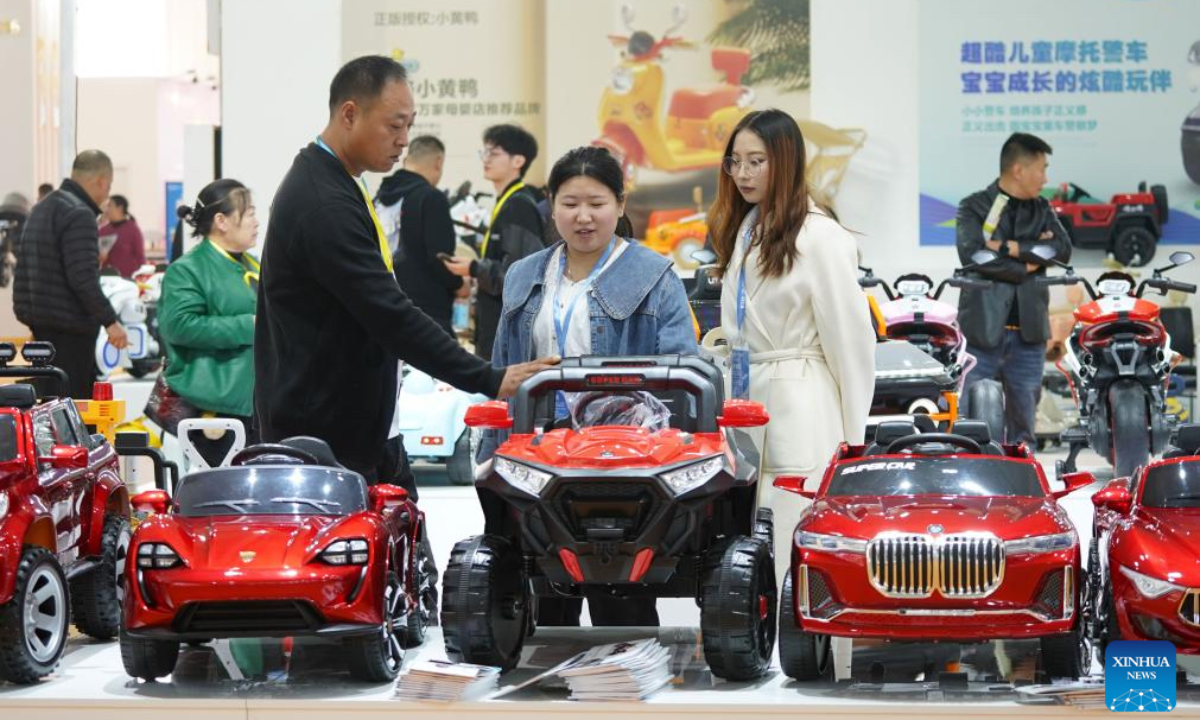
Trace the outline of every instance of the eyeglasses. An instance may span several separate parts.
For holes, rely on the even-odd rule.
[[[722,161],[722,170],[728,175],[736,177],[744,167],[747,176],[751,178],[757,177],[761,174],[763,167],[767,164],[767,160],[763,159],[754,159],[747,161],[743,161],[730,157],[725,157]]]
[[[481,161],[486,161],[490,158],[492,158],[507,154],[502,148],[496,147],[492,147],[490,148],[484,148],[478,151],[478,155]]]

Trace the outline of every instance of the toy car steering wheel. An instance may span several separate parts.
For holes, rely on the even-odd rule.
[[[935,443],[947,444],[961,448],[971,454],[982,454],[982,449],[978,442],[966,437],[949,433],[922,433],[900,437],[889,444],[886,450],[886,454],[893,454],[916,445]]]
[[[308,465],[321,465],[320,460],[314,455],[304,450],[281,444],[265,443],[251,446],[239,451],[230,461],[231,466],[237,466],[261,464],[276,464],[282,459],[284,463],[297,462]]]

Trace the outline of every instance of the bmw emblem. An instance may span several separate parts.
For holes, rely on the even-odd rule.
[[[931,524],[926,530],[931,534],[938,534],[942,533],[944,529],[942,525],[938,524]]]

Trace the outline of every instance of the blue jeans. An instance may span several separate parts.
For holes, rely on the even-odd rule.
[[[1045,359],[1045,345],[1041,343],[1030,344],[1021,339],[1020,330],[1005,330],[1004,337],[999,347],[989,350],[968,346],[968,350],[979,361],[966,378],[960,410],[960,416],[968,416],[967,398],[974,383],[984,379],[999,380],[1002,386],[1005,402],[1005,419],[1007,443],[1027,442],[1031,448],[1035,447],[1036,408],[1040,398]]]

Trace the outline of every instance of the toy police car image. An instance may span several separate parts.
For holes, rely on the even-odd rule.
[[[467,425],[511,432],[479,470],[476,483],[485,515],[485,534],[458,542],[445,571],[442,624],[448,655],[453,659],[511,669],[533,624],[536,598],[604,591],[616,596],[695,597],[700,608],[705,655],[713,674],[728,679],[753,679],[766,671],[774,648],[775,587],[770,522],[754,518],[758,454],[734,428],[765,426],[768,415],[759,403],[723,400],[723,383],[715,365],[698,358],[667,356],[626,358],[576,358],[531,377],[521,385],[510,407],[497,400],[470,408]],[[555,417],[555,398],[561,392],[574,393],[571,426],[537,432]],[[670,413],[655,412],[658,403]]]
[[[1091,630],[1101,652],[1112,640],[1168,640],[1183,654],[1200,654],[1200,545],[1197,541],[1200,519],[1200,425],[1180,426],[1175,448],[1165,453],[1162,459],[1137,469],[1132,477],[1115,479],[1091,498],[1096,509],[1093,545],[1089,560],[1094,612]]]
[[[126,565],[129,589],[124,601],[120,651],[127,674],[149,680],[172,673],[181,642],[219,638],[317,636],[342,639],[351,675],[362,681],[383,682],[397,677],[405,648],[422,642],[427,612],[422,612],[422,591],[433,581],[427,577],[432,564],[423,557],[424,517],[403,488],[382,483],[368,488],[362,476],[338,465],[327,445],[316,438],[301,437],[243,448],[228,466],[185,474],[171,497],[163,488],[140,493],[131,500],[137,510],[153,512],[135,531]]]
[[[779,477],[776,486],[814,499],[795,528],[792,567],[782,586],[779,637],[783,672],[798,680],[816,680],[828,671],[830,636],[915,641],[982,642],[998,639],[1040,638],[1042,668],[1053,677],[1077,677],[1088,669],[1090,660],[1079,610],[1082,577],[1078,536],[1056,499],[1095,481],[1089,473],[1065,475],[1066,490],[1050,492],[1042,469],[1025,446],[993,444],[984,421],[959,420],[953,433],[917,433],[911,423],[889,422],[879,425],[873,445],[841,447],[815,492],[803,490],[802,477]]]
[[[118,633],[125,558],[130,540],[130,506],[116,451],[102,435],[89,434],[74,403],[66,397],[39,397],[33,384],[20,383],[0,386],[0,679],[28,684],[53,672],[64,652],[71,620],[81,632],[97,639],[111,639]],[[69,382],[64,371],[52,365],[55,349],[48,342],[26,342],[22,355],[33,367],[8,365],[17,353],[12,343],[0,343],[0,377],[34,377],[57,380],[65,388]]]

